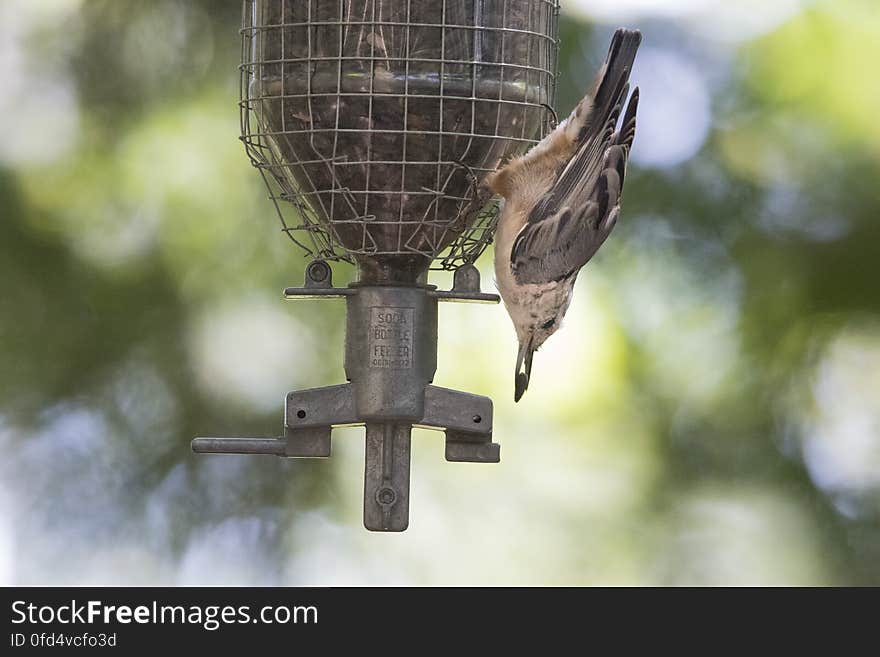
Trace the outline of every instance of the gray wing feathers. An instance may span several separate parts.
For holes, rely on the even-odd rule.
[[[558,183],[538,204],[514,242],[511,253],[511,269],[520,284],[538,284],[565,278],[575,273],[591,259],[610,233],[617,220],[628,155],[634,135],[638,96],[637,88],[630,98],[620,132],[612,132],[621,111],[619,105],[611,115],[601,138],[585,144],[561,173]]]
[[[638,31],[616,30],[600,80],[596,83],[593,107],[578,136],[578,148],[559,173],[555,185],[536,204],[516,239],[511,250],[511,266],[513,274],[520,283],[543,283],[568,277],[579,270],[595,253],[607,237],[616,222],[628,155],[634,138],[639,89],[634,90],[627,106],[619,132],[615,130],[629,89],[628,78],[641,37]]]
[[[531,225],[529,230],[523,230],[517,238],[513,248],[518,254],[512,263],[514,275],[520,283],[536,283],[554,280],[557,272],[571,272],[580,268],[584,251],[589,250],[590,245],[598,242],[598,204],[589,200],[582,208],[578,216],[574,215],[571,207],[565,207],[556,214],[544,221]]]

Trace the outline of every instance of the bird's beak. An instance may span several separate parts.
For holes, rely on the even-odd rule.
[[[515,402],[519,401],[528,387],[530,377],[532,362],[533,350],[532,346],[534,337],[530,335],[526,341],[520,343],[520,347],[517,358],[515,380]],[[525,371],[521,373],[521,368],[525,362]]]

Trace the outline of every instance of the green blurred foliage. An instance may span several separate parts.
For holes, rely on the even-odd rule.
[[[647,22],[645,46],[669,53],[711,76],[711,125],[701,147],[684,161],[665,166],[632,164],[620,227],[581,277],[567,325],[536,358],[536,380],[522,404],[511,403],[514,337],[502,308],[448,306],[442,309],[438,383],[494,396],[500,466],[446,465],[436,434],[416,435],[410,531],[397,537],[368,534],[359,527],[362,444],[358,431],[338,431],[330,461],[191,456],[188,445],[192,435],[275,435],[285,391],[341,381],[342,308],[334,302],[283,305],[279,290],[301,280],[305,261],[280,232],[264,189],[237,140],[238,2],[154,0],[9,2],[3,15],[16,93],[0,109],[17,129],[0,152],[0,395],[0,579],[18,583],[221,583],[880,584],[880,193],[880,129],[874,117],[880,94],[869,68],[880,58],[880,16],[870,0],[813,3],[770,32],[730,48],[720,64],[679,36],[673,23]],[[568,111],[601,59],[607,31],[563,15],[559,111]],[[340,265],[337,283],[353,275]]]

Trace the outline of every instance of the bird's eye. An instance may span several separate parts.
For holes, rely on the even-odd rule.
[[[542,324],[540,328],[544,330],[548,330],[553,327],[555,323],[555,319],[550,319],[548,320]]]

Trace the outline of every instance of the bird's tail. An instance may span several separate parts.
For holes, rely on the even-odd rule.
[[[565,125],[566,137],[574,143],[579,144],[597,136],[605,127],[609,117],[617,105],[621,104],[628,90],[628,80],[641,39],[641,31],[619,28],[614,33],[605,62],[594,80],[588,93],[578,104],[572,112]]]

